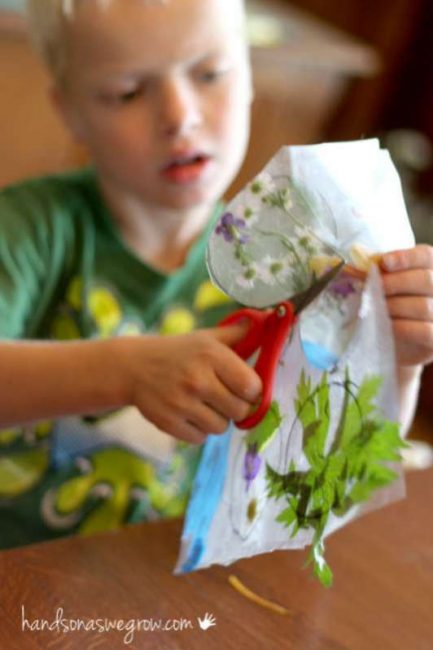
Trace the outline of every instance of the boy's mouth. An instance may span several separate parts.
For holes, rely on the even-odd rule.
[[[194,182],[200,180],[207,169],[211,162],[211,157],[205,154],[192,154],[174,156],[168,164],[162,168],[162,176],[167,180],[173,183],[180,184],[185,184]]]

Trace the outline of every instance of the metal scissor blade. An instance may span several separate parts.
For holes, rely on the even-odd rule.
[[[338,274],[343,267],[345,263],[342,258],[341,261],[324,274],[306,290],[291,297],[290,301],[294,305],[295,311],[298,314],[310,304],[326,287]]]

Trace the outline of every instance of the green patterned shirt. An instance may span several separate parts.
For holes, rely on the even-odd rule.
[[[143,333],[178,334],[186,333],[197,327],[213,326],[234,307],[233,303],[210,283],[205,264],[206,241],[213,222],[220,210],[219,205],[207,230],[191,249],[184,266],[171,274],[165,274],[144,263],[125,245],[101,198],[94,170],[87,170],[32,180],[12,186],[0,192],[0,336],[4,339],[30,339],[61,340],[99,338]],[[159,431],[134,408],[130,407],[99,418],[71,417],[0,431],[0,548],[6,548],[75,533],[87,533],[116,528],[124,523],[183,515],[201,448],[182,443]]]

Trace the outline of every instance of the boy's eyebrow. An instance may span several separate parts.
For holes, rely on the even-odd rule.
[[[134,80],[138,78],[148,77],[150,78],[155,76],[158,74],[158,70],[150,68],[138,68],[134,70],[123,70],[115,71],[114,69],[106,72],[106,80]],[[200,55],[184,62],[188,67],[193,67],[215,57],[224,56],[223,52],[219,50],[213,50],[203,55]]]
[[[204,55],[201,55],[193,59],[189,62],[192,65],[196,65],[209,59],[219,56],[225,56],[226,54],[219,50],[213,50]]]

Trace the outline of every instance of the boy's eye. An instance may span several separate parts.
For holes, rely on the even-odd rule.
[[[122,105],[130,103],[143,94],[144,90],[142,87],[138,86],[124,91],[116,91],[114,90],[100,93],[99,98],[105,103],[112,105]]]
[[[116,98],[118,102],[123,104],[131,102],[133,100],[139,96],[141,91],[141,88],[136,88],[117,94]]]
[[[200,75],[200,79],[205,82],[212,82],[216,80],[219,76],[218,72],[214,70],[211,70],[203,72]]]
[[[209,69],[198,72],[198,76],[199,80],[205,83],[211,83],[215,82],[221,78],[224,74],[226,70],[220,69]]]

